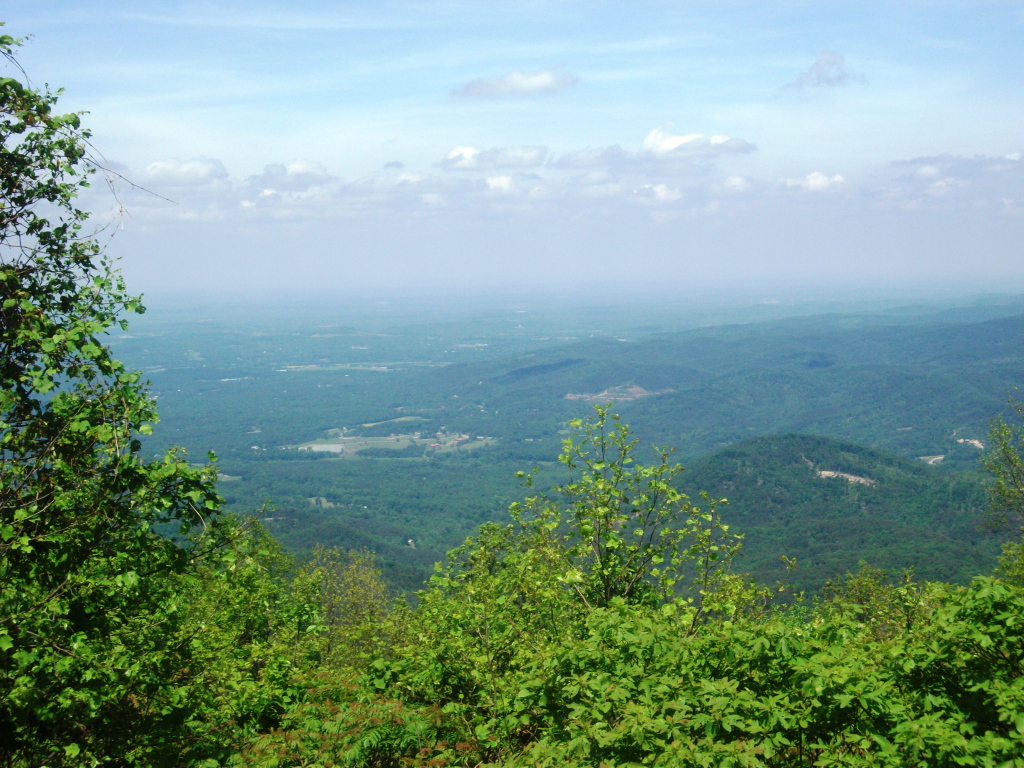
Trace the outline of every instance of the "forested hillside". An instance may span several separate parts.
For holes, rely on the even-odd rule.
[[[859,561],[890,570],[912,568],[918,578],[967,584],[977,574],[989,571],[998,551],[998,537],[985,527],[986,493],[976,474],[944,473],[935,467],[857,445],[824,438],[790,435],[747,440],[697,461],[681,478],[680,486],[694,495],[702,489],[729,502],[722,515],[746,540],[738,566],[766,582],[782,578],[781,554],[796,558],[801,568],[791,576],[792,584],[815,590],[828,580],[857,569]]]

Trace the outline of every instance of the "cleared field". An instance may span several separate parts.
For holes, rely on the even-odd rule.
[[[366,428],[379,426],[385,424],[425,421],[426,419],[420,416],[403,416],[398,418],[383,421],[364,423],[358,426]],[[346,432],[346,428],[329,429],[327,433],[329,437],[337,437],[341,436]]]
[[[284,446],[285,450],[325,452],[335,454],[340,458],[353,458],[361,455],[379,458],[416,458],[441,453],[472,450],[487,445],[494,445],[495,438],[460,434],[423,435],[419,433],[409,434],[398,434],[382,437],[346,436],[343,430],[331,430],[328,437],[305,443],[291,446]]]
[[[581,401],[593,404],[604,404],[609,402],[620,403],[627,402],[654,395],[666,394],[672,390],[649,391],[639,386],[633,385],[625,385],[609,388],[598,394],[578,393],[567,393],[564,399]]]
[[[280,372],[312,372],[335,371],[367,371],[384,372],[401,370],[409,368],[435,368],[450,365],[447,361],[440,362],[426,361],[387,361],[385,362],[361,363],[349,363],[290,365],[277,369]]]

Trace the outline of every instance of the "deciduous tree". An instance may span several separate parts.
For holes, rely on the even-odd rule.
[[[188,685],[187,647],[176,633],[183,608],[173,577],[193,567],[195,539],[211,535],[219,504],[213,466],[194,470],[181,453],[172,452],[153,462],[142,459],[139,439],[156,420],[154,403],[140,377],[114,359],[102,336],[128,313],[143,311],[138,298],[129,295],[75,197],[102,170],[90,152],[89,136],[78,115],[55,112],[59,92],[34,89],[16,64],[15,51],[22,42],[3,34],[0,49],[15,77],[0,77],[0,761],[10,765],[158,762],[176,749],[174,733],[182,718],[182,686]]]

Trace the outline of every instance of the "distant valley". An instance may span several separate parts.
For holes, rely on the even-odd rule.
[[[439,558],[485,520],[504,520],[508,504],[524,495],[513,473],[537,465],[544,488],[562,480],[554,466],[569,419],[587,416],[594,401],[617,400],[615,408],[641,441],[641,452],[654,445],[671,445],[686,466],[685,490],[729,497],[728,519],[747,536],[742,567],[765,579],[777,575],[780,554],[799,558],[798,583],[809,589],[865,560],[877,566],[913,566],[922,577],[960,580],[992,566],[998,543],[979,528],[985,500],[978,467],[990,419],[1004,408],[1007,390],[1024,380],[1024,315],[1014,302],[947,309],[833,314],[635,334],[621,315],[600,332],[588,332],[599,320],[496,311],[474,323],[426,314],[363,330],[351,318],[328,333],[293,318],[256,328],[228,315],[190,330],[185,350],[181,325],[152,322],[131,338],[114,339],[118,355],[150,372],[163,420],[152,439],[153,450],[181,443],[196,457],[213,448],[229,481],[221,485],[231,507],[246,512],[271,501],[266,524],[299,554],[317,542],[372,548],[380,552],[392,583],[413,590]]]

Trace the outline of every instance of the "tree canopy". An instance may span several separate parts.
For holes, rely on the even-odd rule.
[[[0,652],[0,728],[6,761],[28,765],[128,758],[147,748],[147,733],[170,728],[180,716],[180,682],[189,676],[181,661],[182,604],[175,580],[195,565],[199,542],[209,533],[219,506],[212,468],[193,469],[181,453],[171,452],[158,461],[142,460],[138,435],[150,431],[157,412],[139,376],[114,359],[101,337],[124,313],[141,311],[139,300],[129,294],[74,199],[101,169],[89,150],[89,134],[76,115],[55,112],[59,92],[39,91],[13,77],[0,78]],[[0,51],[11,63],[20,40],[0,36]]]

